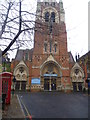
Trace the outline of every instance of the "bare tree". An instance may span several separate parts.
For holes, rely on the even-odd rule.
[[[30,47],[31,44],[29,43],[33,42],[34,31],[37,30],[43,34],[47,34],[50,32],[48,31],[49,29],[50,25],[48,22],[47,24],[40,21],[42,21],[42,16],[38,15],[36,17],[36,9],[32,9],[36,7],[36,5],[32,6],[31,4],[26,7],[26,0],[3,0],[3,1],[0,5],[0,47],[4,49],[2,52],[2,56],[3,55],[8,52],[6,51],[17,49],[23,46]],[[61,29],[61,33],[59,34],[66,34],[66,33],[65,29],[64,31],[60,28],[58,29]],[[35,17],[40,18],[41,18],[41,20],[39,19],[35,21]],[[46,26],[47,28],[45,29],[48,29],[46,32],[44,28]],[[36,0],[32,0],[35,2],[36,4]],[[55,34],[57,35],[58,33],[54,33],[55,36]],[[54,29],[56,29],[55,27]],[[31,9],[28,9],[29,8]]]
[[[35,15],[34,13],[30,13],[30,10],[25,10],[25,3],[23,7],[23,1],[19,0],[20,1],[12,0],[7,0],[3,1],[0,5],[0,17],[1,15],[0,20],[0,47],[2,47],[5,49],[2,51],[2,55],[3,55],[9,50],[11,50],[19,48],[25,45],[26,46],[28,46],[28,42],[32,41],[32,35],[34,31],[35,21]],[[15,47],[12,48],[12,47],[13,43]]]

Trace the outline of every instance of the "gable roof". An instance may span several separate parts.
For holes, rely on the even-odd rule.
[[[69,61],[70,63],[74,63],[75,62],[73,56],[71,52],[68,52],[69,57]]]
[[[79,58],[77,61],[78,63],[80,60],[84,61],[86,57],[90,62],[90,51],[88,52]]]
[[[24,49],[19,49],[17,52],[16,57],[15,55],[15,60],[16,60],[20,61],[24,59],[26,53],[28,53],[29,57],[29,61],[30,60],[32,59],[33,49],[29,49],[23,50]]]

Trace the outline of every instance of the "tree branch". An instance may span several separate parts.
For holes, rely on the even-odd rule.
[[[2,52],[2,56],[6,53],[15,42],[17,38],[18,38],[21,33],[20,31],[19,31],[12,41],[10,43],[6,49]]]
[[[15,42],[17,38],[18,38],[22,31],[21,30],[22,21],[21,14],[21,0],[20,1],[20,2],[19,6],[20,4],[19,9],[19,30],[17,34],[7,47],[2,53],[3,56],[11,47]],[[8,16],[7,15],[7,17],[8,17]]]
[[[8,8],[6,17],[3,24],[2,28],[0,32],[0,38],[1,40],[2,35],[5,30],[6,25],[9,13],[10,10],[12,5],[10,1]]]

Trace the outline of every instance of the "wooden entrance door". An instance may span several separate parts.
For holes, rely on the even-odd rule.
[[[15,90],[19,90],[20,88],[20,81],[16,81]]]
[[[25,92],[26,88],[26,81],[22,81],[21,86],[21,90],[24,90]]]
[[[73,91],[76,92],[77,91],[77,87],[76,83],[73,82]]]
[[[49,79],[44,79],[44,90],[49,90]]]
[[[82,83],[78,83],[78,88],[81,93],[82,91]]]

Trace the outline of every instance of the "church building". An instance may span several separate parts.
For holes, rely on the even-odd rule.
[[[40,91],[63,91],[67,92],[72,91],[82,91],[85,86],[84,72],[83,70],[78,63],[75,63],[75,62],[71,53],[72,52],[68,52],[67,47],[67,34],[65,20],[65,13],[62,0],[58,2],[55,0],[43,0],[43,3],[39,0],[38,0],[37,5],[36,17],[35,26],[34,43],[34,47],[31,49],[22,50],[18,50],[15,59],[12,60],[11,64],[11,68],[12,72],[16,79],[15,90],[21,90]]]

